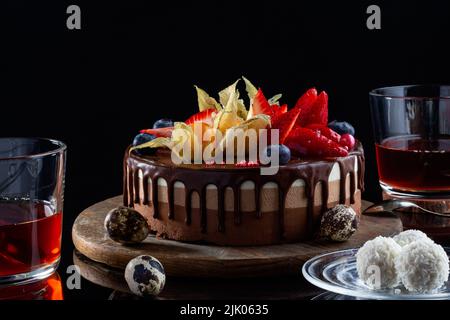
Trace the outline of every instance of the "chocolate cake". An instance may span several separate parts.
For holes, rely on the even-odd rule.
[[[133,207],[146,217],[152,230],[162,237],[170,239],[186,241],[203,241],[223,245],[262,245],[306,240],[312,238],[318,230],[321,213],[337,204],[350,204],[359,215],[361,211],[361,192],[364,187],[364,155],[362,145],[358,144],[357,148],[346,157],[329,160],[292,160],[287,165],[281,166],[278,173],[273,176],[262,176],[258,168],[238,168],[226,165],[189,165],[177,166],[173,165],[168,154],[158,154],[154,156],[142,156],[126,151],[124,162],[124,204]]]
[[[359,216],[361,209],[361,193],[364,187],[364,154],[362,144],[354,139],[354,129],[349,123],[334,121],[328,125],[328,97],[323,90],[319,95],[314,88],[307,91],[290,110],[278,102],[280,95],[268,100],[245,78],[251,108],[247,111],[236,87],[236,83],[219,93],[220,103],[197,87],[200,112],[183,122],[173,122],[167,119],[158,120],[151,129],[141,130],[125,153],[124,162],[124,205],[134,208],[146,218],[150,227],[159,237],[174,240],[238,246],[265,245],[309,240],[317,235],[322,213],[338,204],[351,205]],[[271,140],[264,150],[268,156],[275,154],[269,166],[279,168],[275,174],[264,175],[261,170],[265,165],[260,152],[256,160],[212,162],[207,160],[178,163],[173,162],[173,154],[180,156],[180,148],[175,148],[176,143],[205,149],[204,133],[194,129],[199,123],[202,129],[225,134],[215,136],[214,153],[218,151],[217,139],[226,139],[229,130],[241,129],[256,131],[259,138],[253,145],[263,144],[259,134],[266,131],[279,133],[279,141]],[[229,144],[226,148],[238,148],[236,144]],[[251,149],[250,142],[243,147]],[[185,153],[183,148],[183,155],[191,155],[191,151]]]

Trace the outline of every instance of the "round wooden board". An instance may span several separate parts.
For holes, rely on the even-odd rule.
[[[229,247],[199,244],[193,244],[169,240],[156,239],[152,236],[147,238],[143,243],[133,246],[124,246],[109,239],[103,227],[104,218],[109,210],[122,204],[122,195],[98,203],[84,210],[77,218],[73,226],[72,233],[73,242],[78,251],[92,260],[103,263],[112,267],[123,269],[131,259],[139,255],[146,254],[154,256],[161,261],[164,266],[167,275],[181,277],[216,277],[221,278],[293,275],[298,274],[303,263],[314,256],[328,252],[345,249],[359,247],[366,241],[380,235],[390,236],[401,231],[402,227],[400,219],[389,217],[376,217],[362,216],[361,222],[357,232],[352,236],[350,240],[342,243],[334,243],[327,241],[314,241],[290,244],[267,246],[241,247]],[[367,207],[370,203],[364,202],[363,206]]]

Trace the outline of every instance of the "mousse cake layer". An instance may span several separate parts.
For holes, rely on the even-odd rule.
[[[362,146],[359,142],[357,146],[348,156],[334,159],[309,160],[293,159],[286,165],[280,166],[278,174],[265,176],[260,174],[260,168],[246,168],[229,165],[174,165],[170,159],[170,154],[162,152],[152,156],[140,156],[127,150],[124,159],[124,204],[133,207],[146,217],[152,230],[162,237],[182,241],[202,241],[222,245],[263,245],[307,240],[314,237],[318,229],[322,212],[340,203],[351,205],[359,215],[361,211],[361,192],[364,187],[364,155]]]

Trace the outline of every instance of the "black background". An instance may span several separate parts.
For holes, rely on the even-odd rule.
[[[197,110],[194,83],[214,94],[244,75],[263,88],[267,97],[283,92],[283,101],[291,106],[306,89],[314,86],[329,93],[330,101],[330,119],[348,120],[355,126],[358,138],[363,142],[367,154],[366,199],[374,201],[379,197],[367,92],[376,87],[398,84],[433,83],[449,83],[450,60],[446,42],[450,33],[450,5],[448,1],[229,1],[120,1],[41,1],[3,0],[0,9],[0,79],[1,136],[42,136],[64,140],[68,146],[64,232],[64,263],[69,265],[72,252],[70,232],[73,221],[80,211],[91,204],[122,193],[122,153],[139,129],[151,127],[154,121],[165,116],[182,121]],[[69,4],[80,5],[82,13],[82,30],[66,29],[66,9]],[[382,30],[368,30],[366,26],[366,9],[371,3],[381,6]]]

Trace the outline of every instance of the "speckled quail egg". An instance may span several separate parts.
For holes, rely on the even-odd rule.
[[[346,241],[356,232],[358,225],[358,219],[356,214],[354,210],[350,207],[345,206],[340,204],[325,212],[322,217],[321,221],[320,230],[320,236],[329,240],[340,242]]]
[[[141,296],[157,296],[164,288],[166,278],[164,269],[159,260],[151,256],[145,255],[141,255],[131,260],[127,265],[125,271],[125,279],[131,291],[135,294]]]
[[[110,211],[105,218],[104,226],[110,238],[115,241],[124,244],[132,244],[141,242],[146,239],[149,233],[149,229],[147,221],[139,212],[131,208],[120,206]]]

